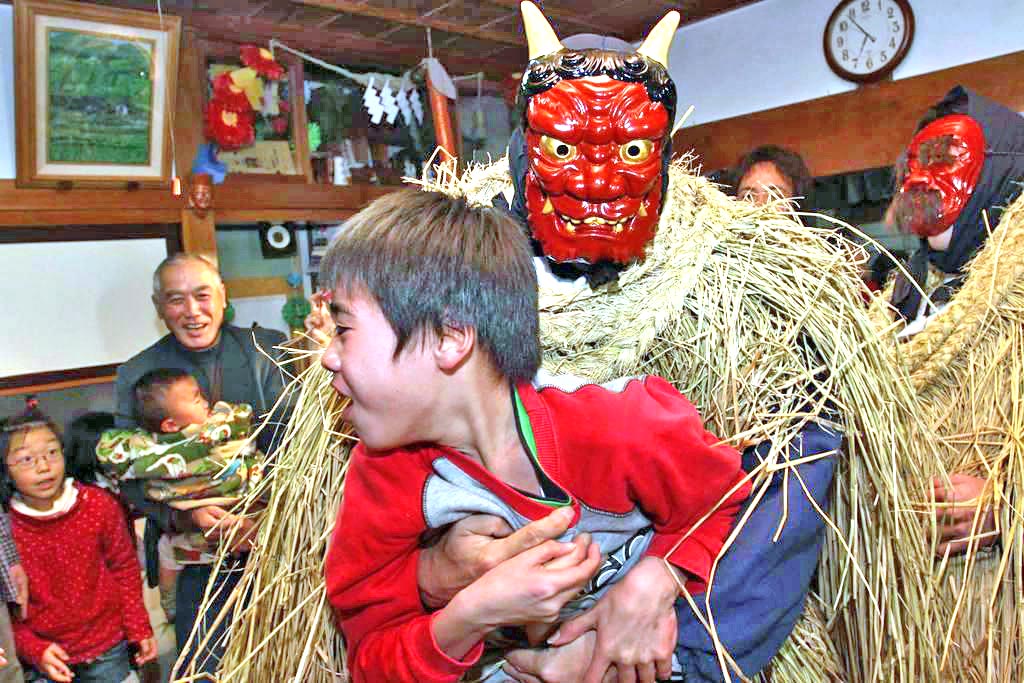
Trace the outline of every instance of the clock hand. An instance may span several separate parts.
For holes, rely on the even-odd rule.
[[[874,36],[869,33],[862,27],[860,25],[856,20],[850,17],[850,21],[863,33],[873,42],[877,42]]]
[[[860,51],[859,51],[856,59],[860,60],[859,59],[861,56],[868,40],[870,36],[865,32],[865,36],[861,46]]]

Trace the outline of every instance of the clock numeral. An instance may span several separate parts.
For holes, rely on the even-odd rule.
[[[862,0],[861,5],[862,12],[866,13],[870,11],[870,0]]]
[[[855,10],[854,8],[850,8],[848,12],[848,15],[850,19],[855,19]]]
[[[837,47],[841,48],[843,47],[845,42],[842,36],[838,36],[836,42]]]
[[[892,19],[895,15],[895,11],[893,7],[888,7],[887,10],[887,14],[888,18]]]
[[[892,27],[892,31],[896,33],[900,32],[901,28],[901,26],[899,22],[893,21],[891,25]]]
[[[852,59],[854,67],[855,69],[858,65],[859,57],[856,57]]]
[[[849,51],[844,49],[842,53],[842,57],[843,61],[849,61]]]
[[[891,38],[889,42],[889,44],[890,48],[895,49],[896,49],[897,45],[896,46],[895,38]]]
[[[879,11],[881,11],[882,7],[882,3],[881,0],[877,0],[877,6]]]
[[[886,62],[888,58],[887,52],[885,51],[881,51],[880,56],[882,63]]]
[[[870,56],[869,56],[866,61],[866,66],[869,70],[873,68],[874,65],[872,60]]]
[[[839,27],[840,31],[844,31],[843,32],[847,31],[849,27],[848,23],[845,20],[840,22]]]

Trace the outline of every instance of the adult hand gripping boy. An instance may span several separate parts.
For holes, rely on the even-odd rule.
[[[555,540],[565,533],[573,519],[573,511],[568,507],[557,509],[546,517],[536,521],[514,532],[505,521],[497,517],[482,515],[471,516],[457,522],[434,547],[421,553],[418,569],[418,585],[424,605],[436,610],[450,602],[457,592],[506,560],[549,540]]]
[[[503,626],[557,622],[562,607],[581,591],[601,563],[600,548],[587,537],[582,537],[569,544],[549,540],[499,564],[455,595],[451,602],[438,613],[433,625],[435,639],[441,649],[453,658],[462,658],[491,631]]]
[[[669,678],[672,673],[672,660],[677,638],[677,623],[674,605],[679,588],[661,558],[649,557],[642,560],[590,610],[562,625],[548,641],[554,650],[520,650],[507,655],[511,668],[529,673],[537,663],[549,669],[543,679],[547,683],[563,681],[582,681],[586,683],[601,683],[610,670],[616,671],[618,683],[650,683]],[[588,632],[596,632],[592,648],[573,651],[573,656],[560,657],[562,647],[578,641]],[[541,656],[546,652],[553,652],[545,661]],[[519,676],[523,682],[531,681],[529,677]],[[506,669],[515,678],[515,671]]]
[[[667,678],[677,637],[674,601],[678,593],[677,585],[660,559],[649,558],[642,561],[590,611],[563,625],[549,641],[551,648],[542,650],[518,650],[508,654],[506,672],[524,683],[594,683],[614,680],[617,672],[619,682],[653,683],[657,677]],[[421,596],[428,606],[439,606],[465,586],[523,552],[561,536],[572,520],[563,508],[514,532],[506,523],[496,517],[476,516],[462,520],[435,546],[421,553],[418,580]]]

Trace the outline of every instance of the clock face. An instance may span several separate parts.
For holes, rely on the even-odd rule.
[[[826,27],[824,39],[826,56],[830,66],[839,75],[850,80],[865,81],[877,79],[890,72],[903,58],[909,46],[913,33],[913,15],[905,0],[848,0],[841,3],[832,14]]]

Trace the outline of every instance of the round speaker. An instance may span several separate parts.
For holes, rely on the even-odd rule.
[[[276,249],[282,250],[288,247],[291,242],[292,237],[288,229],[281,225],[275,224],[268,229],[266,235],[268,244],[272,247]]]
[[[285,257],[296,253],[296,241],[294,233],[294,227],[290,224],[265,224],[260,224],[260,245],[264,258],[276,258]]]

